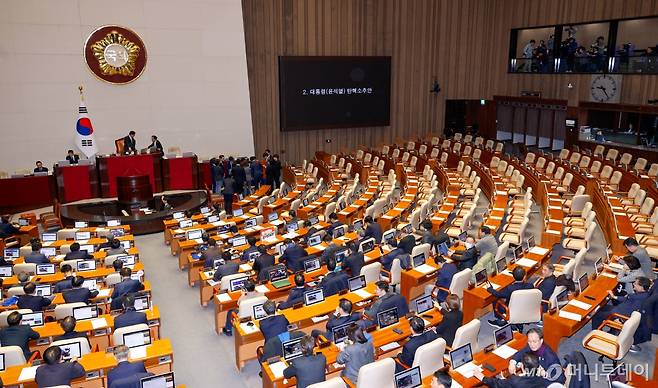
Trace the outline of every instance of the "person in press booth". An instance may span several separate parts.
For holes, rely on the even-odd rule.
[[[136,132],[131,130],[128,135],[123,138],[124,144],[124,154],[136,153],[136,142],[135,138]]]
[[[75,154],[73,150],[69,149],[67,152],[66,160],[69,161],[70,164],[77,164],[79,161],[79,155]]]

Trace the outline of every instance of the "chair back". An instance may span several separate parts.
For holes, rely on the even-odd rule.
[[[21,263],[19,264],[14,264],[13,269],[13,273],[17,275],[23,272],[30,274],[35,274],[36,270],[36,264],[32,263]]]
[[[635,332],[639,326],[641,318],[641,313],[637,311],[633,311],[629,318],[622,326],[621,332],[617,335],[617,342],[619,345],[619,352],[616,359],[618,360],[624,357],[629,350],[632,345],[633,345]]]
[[[115,142],[116,154],[118,154],[119,155],[124,153],[125,146],[124,142],[124,138],[118,138],[120,139],[116,139]]]
[[[77,231],[77,229],[71,228],[63,228],[65,229],[61,229],[56,232],[58,241],[59,240],[67,240],[73,239],[75,238],[75,234]]]
[[[397,257],[396,259],[394,259],[391,265],[391,271],[390,269],[391,276],[389,282],[390,285],[395,286],[401,283],[401,274],[402,270],[401,266],[400,261]]]
[[[325,381],[309,385],[307,388],[347,388],[347,386],[343,379],[340,377],[335,377]]]
[[[371,363],[364,365],[359,369],[356,388],[370,388],[374,387],[383,388],[395,388],[394,380],[395,370],[395,362],[393,358],[387,357]]]
[[[0,328],[2,327],[6,327],[8,326],[7,319],[10,314],[14,312],[17,312],[21,314],[32,313],[32,310],[28,309],[17,309],[15,310],[9,310],[0,312]]]
[[[412,367],[420,366],[421,379],[431,375],[444,366],[444,357],[446,346],[446,342],[444,338],[437,338],[437,339],[419,347],[416,351],[413,362]]]
[[[104,262],[104,266],[107,267],[112,267],[112,266],[114,262],[119,256],[124,256],[121,254],[117,254],[113,255],[109,255],[105,257]]]
[[[556,305],[559,303],[557,301],[557,297],[560,293],[566,289],[566,286],[556,286],[553,292],[549,298],[549,300],[551,308],[557,307],[561,307]]]
[[[429,258],[430,254],[431,245],[428,243],[423,243],[425,244],[420,244],[413,247],[412,249],[411,256],[412,258],[421,253],[423,253],[426,260],[427,259]]]
[[[121,282],[122,279],[120,274],[118,273],[111,273],[105,277],[105,284],[107,287],[111,287]]]
[[[472,269],[468,268],[456,273],[453,277],[449,289],[450,293],[457,295],[463,301],[463,291],[467,288],[472,275]]]
[[[560,152],[558,157],[563,160],[566,160],[569,155],[569,150],[565,149],[562,149]]]
[[[380,280],[380,274],[382,266],[380,262],[375,262],[364,266],[361,268],[360,275],[365,275],[366,284],[376,282]]]
[[[238,317],[243,318],[248,317],[253,319],[253,306],[265,303],[269,298],[265,295],[247,299],[241,302],[239,305]]]
[[[81,356],[84,355],[88,354],[91,352],[89,340],[85,338],[73,338],[71,339],[70,339],[54,341],[49,345],[52,346],[57,346],[74,343],[78,343],[80,344]]]
[[[14,296],[25,295],[25,293],[22,286],[18,285],[20,286],[14,286],[9,288],[7,292],[7,296],[10,297]]]
[[[499,245],[497,249],[496,254],[494,259],[494,263],[498,261],[500,259],[506,256],[507,252],[508,252],[510,243],[506,241]]]
[[[60,320],[65,318],[69,316],[73,316],[73,311],[72,313],[73,308],[79,307],[86,306],[86,303],[82,302],[75,302],[73,303],[65,303],[56,305],[54,310],[55,318],[56,320]]]
[[[5,369],[12,366],[17,366],[26,364],[26,361],[23,350],[18,346],[2,346],[0,349],[0,354],[4,354],[4,365]]]
[[[519,290],[512,292],[509,303],[509,318],[508,322],[511,324],[521,324],[539,322],[542,318],[542,311],[541,306],[542,294],[539,289],[530,289],[526,290]]]
[[[142,323],[138,324],[115,329],[112,335],[112,346],[124,345],[123,338],[124,334],[142,331],[143,330],[148,330],[149,328],[147,324]]]
[[[220,283],[220,290],[228,290],[230,285],[230,281],[238,278],[245,277],[245,274],[239,273],[235,274],[233,274],[227,275],[222,277]]]
[[[480,330],[481,322],[477,319],[473,319],[468,323],[460,327],[456,330],[454,339],[451,348],[454,349],[458,348],[467,344],[471,344],[471,349],[474,354],[478,351],[478,338]]]

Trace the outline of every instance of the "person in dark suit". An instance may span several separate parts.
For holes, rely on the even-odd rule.
[[[261,255],[257,256],[252,266],[252,268],[255,272],[260,281],[261,277],[260,275],[261,271],[266,271],[271,267],[275,266],[275,258],[271,254],[267,253],[267,249],[263,244],[257,248]]]
[[[121,241],[115,238],[113,238],[108,242],[109,246],[106,251],[108,256],[115,255],[127,254],[125,248],[121,245]]]
[[[349,270],[351,276],[356,276],[360,275],[361,269],[365,265],[365,261],[363,252],[358,252],[358,246],[355,242],[351,242],[346,245],[349,247],[350,255],[344,258],[341,267],[343,271]]]
[[[70,245],[70,252],[68,252],[65,256],[64,260],[90,259],[93,258],[86,250],[82,251],[80,249],[80,244],[76,242],[75,242]]]
[[[637,278],[633,284],[634,293],[628,294],[622,297],[615,296],[614,292],[609,291],[610,300],[607,305],[600,308],[592,317],[592,327],[598,328],[604,320],[608,318],[611,314],[615,313],[626,316],[630,316],[633,311],[641,311],[642,304],[646,301],[649,296],[648,292],[651,287],[651,281],[645,277],[641,276]]]
[[[527,331],[527,345],[511,357],[508,368],[511,375],[514,375],[521,366],[521,362],[526,354],[531,354],[537,356],[539,365],[545,373],[541,375],[546,378],[547,386],[552,382],[564,383],[566,380],[559,358],[553,350],[548,345],[544,343],[542,330],[539,328],[532,328]]]
[[[138,292],[144,290],[144,285],[140,281],[135,279],[131,279],[132,272],[130,268],[125,267],[120,270],[122,281],[114,285],[113,291],[111,297],[111,309],[113,310],[120,309],[123,303],[122,299],[126,294]]]
[[[41,161],[37,161],[36,164],[36,166],[33,171],[35,173],[39,173],[48,172],[48,168],[43,166],[43,164]]]
[[[148,324],[147,317],[144,312],[139,312],[135,310],[135,295],[129,294],[123,297],[123,303],[124,311],[120,314],[114,318],[114,328],[116,329],[120,328],[134,325],[139,324]]]
[[[135,136],[136,135],[135,131],[131,130],[128,135],[123,138],[124,146],[124,154],[137,153]]]
[[[300,258],[307,256],[306,250],[299,245],[295,243],[290,239],[286,239],[284,242],[286,248],[284,252],[279,259],[279,262],[284,263],[289,270],[293,272],[303,269],[303,262],[298,262]],[[299,264],[302,264],[300,269]]]
[[[156,135],[152,135],[151,138],[151,143],[148,147],[148,149],[152,152],[154,151],[163,152],[163,147],[161,143]]]
[[[460,300],[458,296],[454,294],[451,294],[447,296],[445,303],[447,308],[441,310],[443,317],[442,321],[437,325],[435,330],[437,335],[445,339],[447,346],[452,346],[457,329],[462,326],[463,318],[463,313],[460,309]]]
[[[333,242],[332,234],[327,233],[323,236],[322,240],[326,245],[325,249],[322,252],[320,256],[321,262],[324,266],[329,258],[335,258],[335,253],[342,247]]]
[[[66,340],[79,338],[83,338],[90,342],[85,332],[76,332],[75,329],[77,323],[76,319],[72,316],[68,316],[59,322],[60,326],[65,333],[54,338],[54,341]]]
[[[73,288],[72,281],[74,277],[72,274],[73,272],[71,265],[65,264],[60,267],[60,272],[64,274],[64,279],[57,282],[54,288],[54,293],[61,293],[62,291]],[[120,263],[123,264],[123,262]]]
[[[252,253],[257,252],[258,252],[258,248],[256,244],[258,240],[254,236],[251,236],[247,237],[247,242],[249,246],[248,248],[244,250],[241,259],[242,262],[246,262],[249,261],[249,258]]]
[[[111,388],[116,381],[123,379],[128,378],[136,374],[141,374],[146,373],[145,364],[141,361],[129,362],[129,348],[124,345],[119,345],[114,348],[113,353],[117,361],[117,366],[107,372],[107,386]],[[118,388],[116,384],[114,388]]]
[[[233,216],[233,208],[232,204],[235,193],[236,187],[235,181],[233,177],[231,172],[228,172],[224,180],[224,185],[222,191],[223,196],[224,200],[225,211],[228,216]]]
[[[8,327],[0,329],[0,343],[3,347],[10,346],[19,346],[23,351],[26,361],[30,358],[32,353],[29,348],[28,344],[30,340],[34,340],[40,338],[39,333],[35,331],[28,325],[21,324],[22,314],[14,310],[7,318]]]
[[[288,297],[286,301],[282,302],[278,305],[278,309],[285,309],[291,307],[295,304],[303,301],[303,296],[305,292],[309,289],[306,285],[304,275],[301,273],[296,273],[294,279],[295,287],[289,291]]]
[[[235,181],[236,189],[237,194],[244,194],[245,186],[247,180],[245,168],[242,165],[241,159],[240,161],[237,161],[231,170],[231,174],[232,174]]]
[[[340,291],[348,289],[348,275],[341,271],[336,271],[336,261],[333,257],[328,260],[327,264],[327,268],[328,272],[322,280],[320,281],[319,286],[323,291],[324,296],[327,297],[339,293]]]
[[[455,274],[459,272],[455,263],[451,263],[445,262],[437,272],[437,279],[434,287],[440,288],[449,289],[450,285]],[[448,292],[438,288],[436,298],[438,302],[444,302],[447,296],[448,296]],[[435,261],[439,264],[439,259],[438,261],[435,257]]]
[[[20,229],[18,228],[10,222],[9,221],[9,216],[5,215],[4,215],[0,217],[0,238],[3,238],[12,236],[19,233]]]
[[[66,303],[73,303],[80,302],[84,303],[89,304],[91,299],[97,296],[99,292],[96,290],[92,291],[86,288],[82,287],[84,280],[81,276],[77,276],[73,279],[72,284],[73,288],[63,291],[62,295]]]
[[[76,358],[73,358],[69,361],[62,361],[62,350],[57,346],[49,346],[44,352],[43,358],[45,363],[40,365],[36,370],[35,380],[39,387],[70,386],[73,379],[80,378],[86,375],[83,367],[78,363]]]
[[[475,245],[475,239],[470,236],[466,238],[464,244],[465,250],[451,254],[450,258],[457,263],[457,267],[460,271],[468,268],[472,268],[475,264],[479,258],[479,254]]]
[[[263,304],[263,309],[267,316],[260,321],[260,328],[266,343],[271,338],[281,333],[286,332],[289,322],[284,315],[275,315],[276,311],[276,304],[271,300],[269,300]]]
[[[485,377],[482,372],[476,372],[475,375],[485,386],[493,388],[543,388],[548,386],[545,379],[539,375],[539,362],[537,356],[529,353],[524,355],[519,375],[513,375],[506,379],[502,379],[497,377]]]
[[[375,293],[377,298],[373,304],[368,308],[364,312],[367,318],[365,325],[371,325],[376,322],[377,314],[382,311],[395,307],[397,308],[398,316],[406,315],[409,311],[408,305],[403,296],[389,291],[389,284],[385,281],[380,281],[375,282],[376,286]]]
[[[554,274],[554,265],[551,263],[546,263],[542,266],[541,273],[542,277],[540,283],[537,288],[541,291],[542,295],[542,300],[549,301],[549,300],[555,289],[556,285],[556,278]],[[546,304],[542,304],[542,308],[545,313],[548,307]]]
[[[262,363],[271,358],[276,356],[283,357],[282,343],[291,340],[303,337],[306,335],[304,332],[298,331],[291,331],[282,333],[277,336],[273,337],[263,345],[263,352],[259,359]]]
[[[514,284],[513,283],[499,291],[495,290],[490,286],[486,290],[497,299],[502,299],[505,304],[508,304],[512,293],[517,290],[530,289],[534,288],[532,284],[525,281],[526,272],[522,267],[518,266],[513,271]],[[502,318],[504,311],[499,311],[498,309],[494,309],[495,319],[487,321],[493,326],[501,327],[507,324]]]
[[[289,365],[284,371],[284,377],[289,379],[295,376],[297,381],[296,388],[304,388],[316,383],[325,381],[326,367],[326,357],[322,353],[314,355],[314,348],[315,342],[313,338],[309,336],[305,336],[301,341],[300,345],[302,350],[302,356],[292,360]]]
[[[431,388],[451,388],[452,382],[452,378],[445,370],[441,369],[433,374],[431,382]]]
[[[376,243],[378,244],[381,242],[383,234],[381,227],[377,222],[375,222],[371,216],[366,216],[364,219],[364,223],[366,224],[366,228],[362,233],[362,241],[369,238],[374,238]]]
[[[70,164],[77,164],[79,161],[79,155],[75,154],[73,150],[69,149],[67,152],[66,160],[69,161]]]
[[[42,246],[40,242],[35,242],[31,244],[31,250],[30,254],[26,255],[24,259],[26,263],[41,264],[45,264],[50,263],[48,259],[45,255],[40,252]]]
[[[215,272],[213,276],[213,280],[219,281],[225,276],[239,273],[239,263],[230,259],[230,253],[225,251],[223,259],[219,260],[219,265],[215,268]]]
[[[403,244],[402,239],[399,243],[394,240],[389,243],[395,248],[387,254],[382,257],[381,260],[382,265],[385,270],[390,271],[394,260],[397,258],[400,262],[401,269],[407,269],[411,268],[411,260],[410,255],[414,245],[411,245],[411,249],[407,250]],[[408,235],[403,239],[414,239],[413,235]]]
[[[438,338],[435,332],[430,330],[425,332],[425,325],[422,318],[415,316],[409,320],[412,335],[402,348],[401,353],[397,356],[396,369],[396,374],[410,367],[413,363],[416,351],[419,347],[428,343]]]
[[[275,154],[268,159],[265,171],[266,173],[266,179],[268,184],[272,185],[273,189],[280,187],[281,183],[281,177],[282,165],[279,159],[279,154]]]
[[[339,326],[352,322],[358,322],[361,318],[361,313],[353,313],[353,305],[351,301],[345,298],[341,298],[338,305],[336,309],[327,322],[326,327],[326,333],[315,333],[314,337],[317,337],[318,334],[324,334],[325,337],[331,341],[333,341],[333,334],[332,329]]]
[[[331,223],[329,227],[326,230],[327,234],[333,237],[333,232],[335,228],[344,225],[343,223],[339,221],[336,213],[332,212],[329,216],[329,222]]]
[[[19,295],[17,305],[19,309],[29,309],[34,312],[43,311],[44,307],[50,306],[52,300],[46,297],[35,295],[36,289],[36,283],[30,282],[23,286],[23,288],[25,295]],[[54,294],[50,297],[54,298]]]
[[[201,259],[204,263],[204,268],[213,268],[215,260],[222,258],[223,252],[223,248],[217,245],[217,241],[214,239],[208,239],[208,246],[206,250],[201,254]]]

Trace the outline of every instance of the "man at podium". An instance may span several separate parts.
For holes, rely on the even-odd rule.
[[[131,130],[128,135],[123,138],[124,146],[124,154],[127,154],[136,153],[136,142],[135,138],[136,132]]]

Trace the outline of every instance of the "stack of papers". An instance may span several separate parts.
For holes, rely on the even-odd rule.
[[[107,327],[109,325],[108,324],[105,318],[98,318],[96,319],[92,319],[91,321],[92,327],[94,330]]]
[[[372,294],[368,292],[363,289],[360,289],[358,290],[353,293],[364,299],[366,299],[372,297]]]
[[[515,263],[521,266],[530,268],[531,267],[535,266],[537,263],[536,261],[526,258],[521,258]]]
[[[399,343],[394,341],[394,342],[389,343],[384,345],[379,348],[384,352],[400,347]]]
[[[501,286],[492,282],[489,282],[489,283],[494,290],[498,290]]]
[[[283,234],[282,237],[285,239],[293,239],[299,236],[298,234],[294,232],[290,232],[290,233]]]
[[[193,241],[197,244],[202,244],[205,242],[200,238],[198,239],[194,239]]]
[[[257,285],[255,289],[256,291],[262,293],[266,293],[270,291],[268,287],[264,285]]]
[[[26,367],[22,369],[20,374],[18,378],[18,382],[28,381],[30,380],[34,380],[36,375],[36,370],[39,366],[34,366],[30,367]]]
[[[110,295],[112,290],[110,289],[101,289],[99,292],[98,297],[102,297],[102,298],[111,296]]]
[[[504,359],[508,359],[518,352],[517,351],[517,350],[509,346],[505,345],[499,347],[492,351],[492,353]]]
[[[542,256],[548,253],[549,249],[544,248],[536,246],[529,250],[529,253],[537,254],[538,255],[542,255]]]
[[[423,264],[414,268],[414,271],[415,270],[424,274],[427,274],[432,272],[436,270],[436,268],[427,264]]]
[[[227,293],[220,293],[222,294],[218,294],[217,297],[218,301],[225,303],[231,301],[231,298],[229,294]]]
[[[270,370],[271,370],[274,377],[278,379],[283,377],[283,372],[287,367],[287,366],[284,362],[280,361],[274,363],[269,365]]]
[[[244,322],[239,324],[242,330],[246,333],[244,334],[252,334],[257,332],[260,331],[257,325],[256,325],[252,322]]]
[[[312,317],[311,316],[311,320],[314,322],[312,323],[317,323],[328,319],[329,318],[328,315],[322,315],[324,316]]]
[[[592,306],[589,304],[576,300],[572,300],[568,302],[567,305],[571,305],[577,308],[584,310],[589,310]]]
[[[474,376],[475,372],[481,372],[482,368],[472,362],[470,362],[463,365],[456,369],[454,370],[466,378],[469,378]]]
[[[582,320],[582,316],[578,314],[564,311],[562,310],[560,310],[558,315],[563,318],[564,318],[572,320],[579,322]]]
[[[207,281],[208,283],[211,287],[215,287],[216,285],[220,284],[220,281],[215,281],[214,279],[210,279]]]

